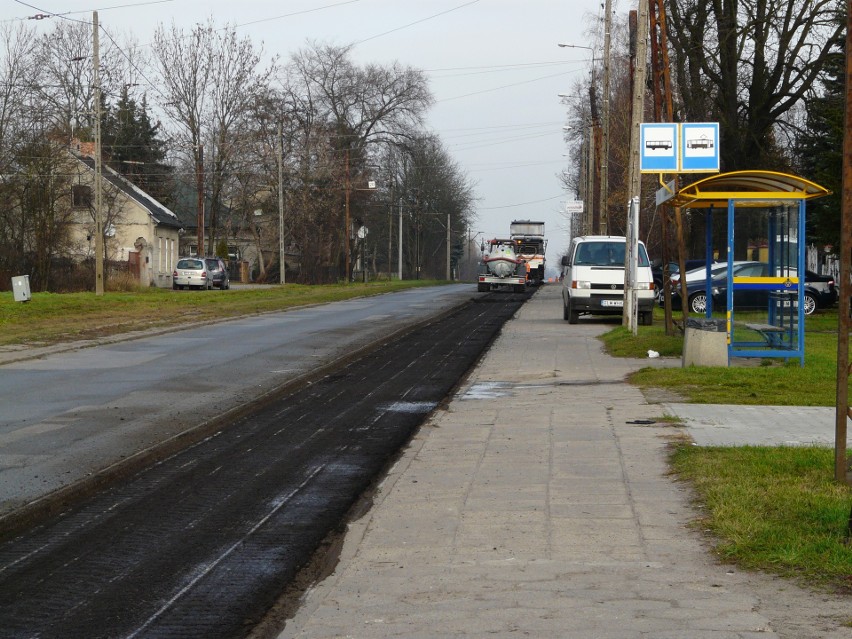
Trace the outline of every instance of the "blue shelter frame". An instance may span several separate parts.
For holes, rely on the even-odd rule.
[[[827,189],[798,176],[768,171],[740,171],[718,174],[683,187],[668,203],[676,207],[692,209],[706,209],[706,236],[708,268],[706,317],[710,318],[713,312],[709,264],[712,254],[712,222],[714,210],[727,210],[727,253],[726,326],[729,362],[731,357],[756,357],[797,358],[804,366],[804,286],[806,242],[805,233],[806,201],[829,194]],[[737,276],[734,270],[734,258],[738,213],[761,211],[767,220],[766,233],[768,241],[768,269],[759,275]],[[753,317],[738,321],[735,302],[739,296],[757,291],[768,293],[765,313],[756,322]]]

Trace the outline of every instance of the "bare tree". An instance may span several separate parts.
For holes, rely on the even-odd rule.
[[[282,81],[287,109],[287,120],[294,131],[294,173],[300,176],[301,201],[297,203],[304,223],[298,227],[305,231],[297,240],[304,256],[303,267],[313,263],[315,274],[324,271],[329,274],[342,255],[352,252],[350,229],[344,224],[344,197],[349,196],[351,219],[363,223],[373,202],[362,189],[374,173],[381,147],[415,138],[426,111],[432,100],[425,77],[421,71],[395,64],[389,66],[369,65],[361,67],[352,62],[349,55],[351,47],[313,44],[292,56]]]
[[[835,0],[668,0],[669,38],[673,51],[673,71],[680,97],[681,119],[689,121],[720,120],[720,150],[723,169],[727,171],[748,168],[786,168],[789,159],[776,140],[776,127],[785,125],[785,116],[812,88],[845,22],[836,19],[837,11],[846,11],[845,4]]]
[[[262,96],[274,69],[274,62],[265,70],[261,68],[262,49],[256,49],[249,39],[238,39],[234,27],[215,28],[211,20],[187,33],[173,25],[168,32],[161,24],[155,34],[155,56],[164,98],[163,109],[176,125],[173,147],[179,155],[190,155],[197,175],[206,177],[204,188],[211,203],[208,245],[212,252],[218,233],[218,216],[224,205],[225,193],[232,178],[231,170],[235,161],[235,139],[243,135],[251,106]]]

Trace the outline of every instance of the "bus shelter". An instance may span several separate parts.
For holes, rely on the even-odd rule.
[[[805,233],[805,205],[808,200],[827,195],[830,191],[819,185],[795,175],[776,172],[751,170],[717,174],[683,187],[666,203],[672,206],[705,211],[706,249],[708,272],[705,289],[707,303],[705,313],[707,319],[712,319],[714,309],[724,311],[729,363],[731,357],[796,358],[804,365],[804,292],[806,242]],[[709,267],[713,254],[713,216],[723,212],[727,213],[726,278],[711,281]]]

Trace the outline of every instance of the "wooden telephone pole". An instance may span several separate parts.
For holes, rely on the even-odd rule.
[[[846,65],[846,105],[843,146],[840,265],[839,282],[837,368],[835,437],[835,481],[852,485],[852,476],[847,450],[847,428],[848,420],[852,415],[849,408],[848,383],[850,370],[849,357],[850,305],[852,295],[852,286],[850,285],[852,252],[852,131],[852,60],[849,55],[852,50],[852,9],[847,4]]]
[[[656,122],[674,122],[673,101],[667,43],[666,17],[664,0],[651,0],[649,11],[653,89],[654,93],[654,117]],[[669,207],[665,205],[660,212],[662,247],[662,276],[665,316],[665,328],[667,336],[674,334],[671,304],[671,284],[669,266],[671,259],[671,230],[670,225],[671,221]],[[680,273],[684,273],[685,263],[685,247],[683,233],[682,217],[680,207],[675,207],[674,214],[678,246],[677,254]],[[682,299],[686,300],[684,289],[685,282],[682,281]],[[685,303],[683,309],[685,323],[688,311]],[[674,183],[676,191],[678,184],[676,177]]]

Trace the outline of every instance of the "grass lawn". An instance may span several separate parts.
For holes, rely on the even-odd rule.
[[[262,288],[201,291],[173,291],[169,289],[143,288],[127,292],[108,292],[99,297],[92,293],[53,294],[49,293],[33,293],[29,302],[15,302],[12,291],[0,293],[0,346],[23,344],[44,345],[67,341],[93,338],[146,329],[255,314],[385,293],[414,287],[438,285],[445,282],[421,280],[400,281],[312,286],[289,284]]]
[[[758,569],[783,576],[800,578],[810,585],[852,594],[852,544],[848,539],[852,504],[852,488],[834,482],[834,449],[827,447],[697,447],[687,443],[674,446],[670,463],[676,475],[693,486],[702,516],[695,525],[715,536],[718,557],[748,569]],[[727,368],[698,367],[657,369],[649,367],[635,372],[629,381],[644,388],[665,388],[694,403],[835,406],[836,387],[837,311],[823,311],[805,319],[805,366],[800,368],[798,360],[745,360]],[[665,356],[681,356],[683,336],[665,336],[662,313],[658,309],[653,327],[640,326],[636,337],[621,326],[602,336],[609,353],[617,356],[646,357],[650,348]]]
[[[646,368],[636,372],[629,378],[632,383],[645,388],[664,388],[680,395],[688,402],[697,403],[791,405],[804,406],[831,406],[835,405],[836,383],[837,310],[820,312],[805,319],[805,367],[799,367],[799,361],[767,358],[763,360],[745,359],[730,367]],[[615,328],[602,337],[609,353],[616,356],[646,357],[649,349],[657,351],[663,356],[681,356],[683,339],[681,335],[666,336],[661,311],[657,308],[654,326],[640,326],[636,338],[624,327]]]
[[[682,444],[674,449],[670,462],[676,474],[691,483],[705,513],[695,525],[711,532],[717,540],[714,550],[720,558],[748,569],[759,569],[783,576],[800,578],[809,584],[852,594],[852,544],[848,538],[852,495],[852,488],[838,484],[833,479],[833,450],[829,448],[803,447],[762,447],[708,448]]]

